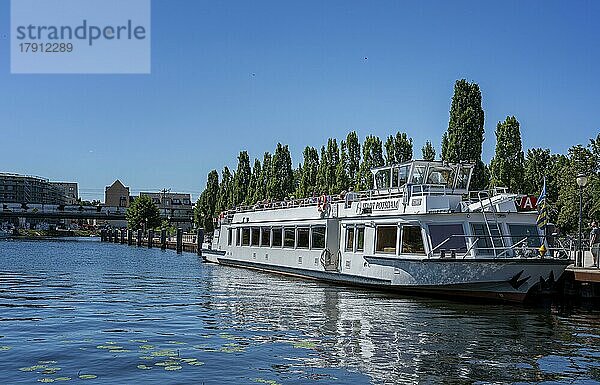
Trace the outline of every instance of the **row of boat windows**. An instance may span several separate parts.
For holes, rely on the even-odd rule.
[[[325,249],[326,226],[311,226],[309,227],[248,227],[232,229],[228,229],[227,237],[227,243],[230,247],[233,243],[235,234],[235,242],[236,246],[271,247],[276,247],[308,249]]]
[[[432,249],[443,243],[443,249],[467,252],[467,238],[476,243],[475,247],[482,253],[489,253],[495,248],[501,248],[508,238],[513,245],[520,242],[529,247],[541,247],[541,242],[536,225],[508,224],[509,237],[505,237],[502,233],[490,234],[486,225],[482,223],[470,223],[472,236],[466,237],[462,224],[428,225],[429,235],[431,239]],[[400,226],[392,225],[376,226],[375,253],[396,254],[425,254],[425,250],[421,226],[407,225]],[[345,251],[364,251],[364,228],[346,227],[346,236]]]
[[[326,227],[321,225],[301,227],[247,227],[233,229],[229,228],[227,234],[227,245],[242,246],[311,249],[321,250],[325,248],[326,240]],[[463,224],[452,224],[428,225],[432,249],[443,243],[443,249],[467,252],[467,237],[476,243],[476,248],[481,252],[489,252],[494,248],[502,247],[503,239],[500,234],[489,234],[487,227],[482,223],[470,223],[472,237],[465,236]],[[375,252],[387,254],[425,254],[425,250],[422,227],[414,225],[378,225],[375,230]],[[538,248],[541,244],[536,225],[508,224],[508,231],[513,245],[526,239],[525,245]],[[348,225],[345,230],[344,252],[363,252],[365,248],[365,227]]]

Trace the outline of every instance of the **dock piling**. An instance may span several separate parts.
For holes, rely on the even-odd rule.
[[[101,237],[101,242],[106,242],[106,231],[105,229],[101,229],[101,233],[100,231]]]
[[[122,229],[120,231],[120,242],[121,244],[125,244],[125,236],[126,230]]]
[[[182,253],[183,249],[183,230],[182,228],[178,228],[177,230],[176,247],[176,251],[178,254]]]
[[[140,247],[142,246],[142,231],[143,230],[139,229],[137,231],[137,246]]]
[[[133,243],[133,234],[132,230],[127,229],[127,243],[130,247]]]
[[[119,243],[119,231],[120,230],[116,229],[114,231],[113,240],[115,244]]]
[[[204,238],[204,229],[202,228],[198,228],[197,231],[197,238],[196,236],[197,242],[197,254],[198,256],[202,256],[202,246]]]
[[[149,249],[153,247],[154,231],[153,229],[150,229],[148,233],[148,242],[147,246]]]
[[[161,244],[161,250],[166,250],[167,246],[166,235],[166,229],[161,229],[161,236],[160,240]]]

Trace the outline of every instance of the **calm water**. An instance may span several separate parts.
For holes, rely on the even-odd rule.
[[[335,286],[201,263],[197,256],[87,241],[0,241],[0,384],[32,384],[40,382],[107,384],[309,384],[483,383],[598,383],[600,379],[600,312],[578,310],[562,316],[555,310],[496,305],[469,305],[444,301],[399,296]]]

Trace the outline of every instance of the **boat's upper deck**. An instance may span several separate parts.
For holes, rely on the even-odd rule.
[[[401,164],[377,168],[372,170],[374,189],[360,192],[345,192],[335,195],[295,199],[287,199],[275,202],[265,200],[250,206],[237,207],[221,214],[219,220],[224,223],[237,223],[241,221],[268,221],[282,218],[291,219],[308,219],[383,215],[452,213],[481,211],[508,212],[517,212],[514,202],[516,195],[508,193],[506,189],[498,188],[491,191],[468,191],[473,169],[471,164],[449,164],[438,161],[422,161],[418,160]]]

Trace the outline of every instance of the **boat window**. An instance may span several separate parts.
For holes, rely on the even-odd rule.
[[[538,229],[536,225],[509,224],[509,229],[513,245],[521,241],[526,238],[528,240],[520,244],[522,245],[524,244],[529,247],[541,247],[541,238]]]
[[[424,166],[415,166],[413,170],[412,175],[411,183],[414,184],[424,184],[425,179],[426,167],[426,166],[422,165]]]
[[[250,244],[250,229],[248,228],[242,228],[242,246],[249,246]]]
[[[278,227],[272,229],[272,246],[275,247],[282,247],[282,228]]]
[[[442,225],[428,225],[431,240],[432,248],[436,250],[433,252],[439,252],[442,250],[453,250],[465,252],[467,251],[464,229],[462,224],[446,224]],[[442,242],[446,241],[443,245],[436,249]]]
[[[270,245],[270,239],[271,231],[269,227],[264,227],[262,228],[261,229],[261,233],[262,233],[260,245],[262,247],[269,247]]]
[[[485,224],[483,223],[472,223],[471,225],[474,239],[479,238],[477,242],[476,246],[479,252],[483,254],[493,254],[493,246],[491,237]],[[494,243],[496,247],[501,247],[501,242],[499,238],[494,238]]]
[[[232,229],[230,228],[228,228],[227,235],[227,245],[230,246],[231,246],[232,242]]]
[[[468,189],[469,177],[471,172],[471,168],[468,168],[462,167],[459,172],[457,178],[456,189]]]
[[[394,187],[398,187],[399,185],[398,179],[399,173],[399,172],[398,168],[394,167],[392,170],[392,175],[391,186]]]
[[[359,227],[356,229],[357,233],[357,242],[356,251],[364,251],[364,240],[365,228],[363,227]]]
[[[350,251],[350,252],[354,250],[354,234],[355,228],[350,226],[349,225],[346,229],[346,236],[345,251]]]
[[[295,244],[295,229],[293,228],[288,227],[284,228],[284,247],[289,248],[294,248]]]
[[[416,254],[424,254],[425,252],[421,229],[421,226],[402,226],[402,234],[401,253]]]
[[[311,248],[314,249],[324,249],[325,247],[325,233],[326,229],[325,226],[315,226],[311,228]]]
[[[376,236],[376,252],[388,253],[392,254],[396,254],[397,238],[397,226],[378,226]]]
[[[379,189],[386,189],[390,187],[390,171],[392,171],[388,168],[386,169],[380,170],[376,172],[375,176],[376,188]]]
[[[297,248],[309,249],[309,228],[298,228],[297,231]]]
[[[444,167],[431,167],[428,174],[427,180],[427,184],[436,184],[445,185],[452,189],[454,180],[454,173],[453,169]]]
[[[407,166],[400,167],[398,170],[399,180],[396,186],[400,187],[406,184],[408,180],[409,168],[408,164]]]
[[[252,228],[251,231],[251,245],[254,246],[259,246],[260,233],[260,229],[258,228]]]
[[[241,246],[241,228],[237,228],[236,231],[236,244],[237,246]]]

